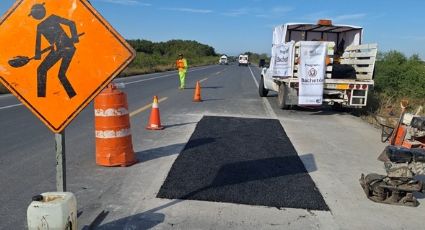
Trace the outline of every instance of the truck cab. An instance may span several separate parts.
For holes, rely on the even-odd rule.
[[[359,108],[366,106],[368,91],[373,88],[374,83],[373,78],[374,67],[377,53],[377,44],[362,44],[363,32],[363,28],[358,26],[342,25],[332,24],[331,20],[320,20],[316,23],[289,23],[275,27],[273,32],[272,53],[272,57],[270,61],[270,68],[262,68],[259,93],[262,97],[267,95],[269,91],[273,91],[278,92],[278,99],[279,107],[285,109],[289,108],[293,105],[299,105],[300,101],[299,95],[300,87],[302,83],[301,78],[303,73],[301,62],[307,63],[310,60],[304,60],[310,55],[303,55],[301,52],[301,47],[313,44],[321,44],[325,46],[325,58],[322,85],[323,83],[322,97],[319,104],[313,105],[321,105],[326,104],[339,107]],[[288,71],[284,73],[277,71],[281,61],[287,61],[286,66]],[[287,48],[287,52],[282,57],[282,52],[278,53],[275,49],[283,46]]]
[[[228,65],[228,59],[226,55],[222,55],[219,60],[219,64],[222,65]]]
[[[248,55],[241,54],[240,56],[239,54],[239,60],[238,58],[239,62],[239,66],[244,65],[242,66],[247,66],[249,65],[248,56]]]

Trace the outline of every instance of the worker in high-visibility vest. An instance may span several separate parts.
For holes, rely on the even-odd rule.
[[[185,81],[186,73],[188,68],[187,61],[183,56],[183,54],[179,54],[178,59],[176,62],[176,66],[178,70],[180,81],[180,85],[179,89],[184,89],[185,87]]]

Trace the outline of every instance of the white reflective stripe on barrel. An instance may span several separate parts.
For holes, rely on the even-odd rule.
[[[120,116],[124,115],[129,114],[128,110],[125,108],[123,107],[118,109],[110,108],[105,110],[103,109],[95,109],[95,116],[104,117],[116,116]]]
[[[131,135],[131,133],[130,129],[123,129],[116,131],[112,130],[108,130],[100,131],[96,130],[95,132],[96,138],[100,138],[105,139],[112,138],[125,137]]]

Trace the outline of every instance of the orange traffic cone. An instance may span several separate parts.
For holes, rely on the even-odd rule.
[[[196,102],[200,102],[202,101],[201,96],[201,88],[200,83],[198,80],[196,84],[195,91],[193,101]]]
[[[151,130],[161,130],[165,128],[161,125],[160,118],[160,114],[158,104],[158,98],[159,97],[155,96],[154,97],[152,105],[152,109],[148,125],[146,128],[146,129]]]

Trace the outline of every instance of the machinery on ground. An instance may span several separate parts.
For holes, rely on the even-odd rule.
[[[392,132],[389,139],[390,143],[379,156],[378,159],[383,162],[387,175],[381,175],[373,173],[367,175],[361,174],[360,183],[367,197],[372,201],[382,203],[416,207],[420,204],[414,196],[414,192],[425,193],[425,183],[415,178],[418,175],[425,175],[425,117],[415,116],[410,115],[405,117],[404,109],[406,108],[406,105],[402,105],[402,113],[399,122]]]

